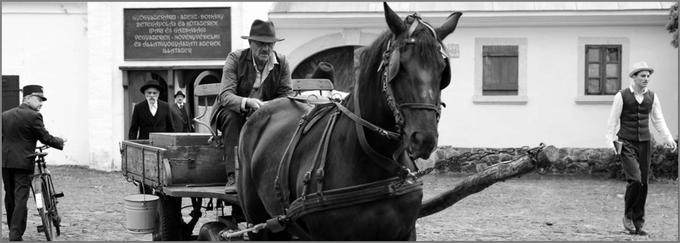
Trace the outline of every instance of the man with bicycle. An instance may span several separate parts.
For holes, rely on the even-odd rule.
[[[37,141],[55,148],[62,150],[65,140],[61,138],[50,135],[44,126],[42,116],[39,112],[43,102],[47,100],[43,94],[43,87],[39,85],[28,85],[23,87],[23,102],[19,106],[4,112],[2,116],[2,174],[5,192],[5,204],[9,232],[9,241],[21,241],[26,228],[27,220],[27,204],[32,176],[34,172],[35,163],[31,155],[34,154]]]

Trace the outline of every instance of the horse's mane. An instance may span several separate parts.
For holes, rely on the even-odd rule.
[[[391,40],[394,36],[389,29],[382,33],[378,38],[362,51],[360,53],[359,74],[353,85],[361,84],[364,82],[370,82],[376,85],[380,84],[380,74],[376,71],[382,60],[384,51],[387,47],[387,42]],[[415,41],[413,46],[414,50],[417,54],[420,61],[425,61],[424,66],[435,65],[441,57],[438,47],[438,41],[427,27],[420,23],[413,34]],[[353,99],[354,91],[353,87],[350,87],[350,95],[343,101],[343,105],[349,105],[351,99]],[[401,42],[404,42],[404,37],[396,40],[397,43],[391,43],[391,45],[402,45]]]

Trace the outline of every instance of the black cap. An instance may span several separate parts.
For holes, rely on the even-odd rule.
[[[22,90],[24,98],[25,97],[31,95],[41,97],[42,101],[46,101],[48,99],[44,96],[43,87],[39,85],[25,85]]]
[[[173,96],[176,97],[179,95],[186,97],[186,95],[180,90]]]

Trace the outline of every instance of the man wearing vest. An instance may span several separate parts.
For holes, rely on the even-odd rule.
[[[625,175],[628,183],[625,194],[625,210],[623,220],[624,228],[632,234],[647,235],[643,230],[645,213],[644,209],[648,188],[648,175],[652,153],[651,133],[649,128],[650,122],[662,136],[661,141],[667,146],[675,150],[677,146],[665,122],[658,96],[647,88],[650,76],[654,71],[645,61],[634,64],[628,76],[634,80],[628,88],[624,88],[615,95],[612,108],[608,122],[608,130],[606,136],[608,146],[613,147],[620,157]],[[620,151],[614,143],[616,141],[621,143]]]
[[[243,40],[248,38],[249,48],[237,50],[228,54],[223,70],[221,81],[221,90],[214,105],[210,123],[214,130],[222,131],[222,140],[226,153],[227,163],[233,163],[234,157],[234,147],[238,145],[240,131],[247,115],[260,108],[267,101],[277,98],[292,95],[291,80],[291,73],[285,56],[274,51],[274,44],[282,39],[276,37],[274,25],[271,21],[263,21],[258,19],[252,23],[249,36],[242,36]],[[230,176],[225,190],[228,194],[235,192],[232,177]],[[227,175],[232,175],[234,171],[227,171]]]

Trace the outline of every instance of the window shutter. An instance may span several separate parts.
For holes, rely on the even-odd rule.
[[[513,91],[517,92],[518,88],[518,46],[483,46],[483,91]]]

